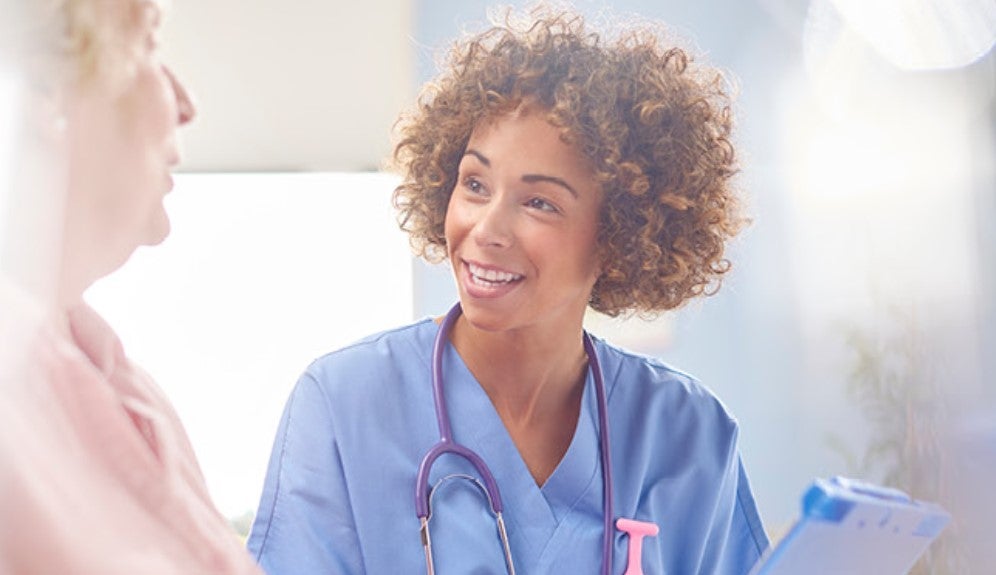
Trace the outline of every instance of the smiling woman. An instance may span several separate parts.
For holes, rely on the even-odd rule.
[[[146,373],[128,360],[115,333],[82,299],[88,286],[119,268],[139,246],[159,244],[170,231],[162,200],[172,187],[171,169],[180,161],[176,132],[196,115],[187,91],[158,57],[159,4],[146,0],[56,0],[20,3],[15,14],[4,9],[0,58],[17,72],[22,112],[17,119],[18,147],[5,224],[0,292],[0,422],[0,573],[259,573],[211,501],[190,444],[174,409]]]
[[[706,386],[654,358],[639,356],[586,333],[582,325],[587,307],[609,314],[658,313],[715,290],[728,268],[724,246],[743,224],[732,176],[737,169],[729,101],[722,75],[668,41],[658,22],[629,22],[619,34],[597,31],[575,13],[540,8],[528,14],[508,13],[485,31],[457,41],[446,66],[399,123],[394,159],[402,180],[393,193],[401,224],[419,254],[451,263],[460,300],[444,319],[429,319],[375,334],[311,362],[290,395],[280,424],[249,546],[269,573],[331,572],[478,573],[484,572],[587,573],[653,572],[746,574],[768,544],[738,450],[738,424]]]

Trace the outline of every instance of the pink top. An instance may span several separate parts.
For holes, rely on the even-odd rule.
[[[261,574],[224,518],[213,506],[191,445],[173,408],[149,376],[126,359],[120,341],[107,324],[85,304],[53,322],[24,301],[13,303],[9,297],[0,297],[0,446],[0,575],[29,573],[92,574]]]

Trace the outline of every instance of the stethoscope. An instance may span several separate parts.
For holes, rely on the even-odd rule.
[[[453,440],[449,417],[443,393],[442,358],[449,334],[456,320],[463,311],[458,302],[447,314],[435,338],[432,359],[432,385],[436,416],[441,439],[425,455],[418,469],[415,500],[416,512],[421,524],[420,531],[425,554],[428,574],[435,575],[429,527],[431,511],[431,497],[435,490],[429,488],[429,476],[432,465],[439,456],[446,453],[462,457],[472,465],[480,476],[481,481],[465,475],[449,476],[469,479],[483,492],[495,517],[499,537],[503,550],[508,573],[514,575],[515,571],[503,516],[503,506],[498,486],[489,468],[477,453]],[[593,375],[598,407],[598,417],[603,485],[603,517],[604,521],[602,571],[603,575],[610,575],[612,567],[613,525],[612,477],[609,447],[609,435],[606,399],[602,371],[589,333],[583,332],[583,343],[588,359],[589,369]]]

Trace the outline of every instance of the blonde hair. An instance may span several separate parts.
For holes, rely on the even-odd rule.
[[[84,84],[100,77],[112,79],[127,72],[137,44],[136,37],[144,10],[151,8],[158,10],[158,3],[148,0],[2,0],[4,17],[0,26],[0,55],[20,71],[34,87],[49,89],[62,84]]]

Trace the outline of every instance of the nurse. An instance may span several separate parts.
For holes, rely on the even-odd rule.
[[[577,14],[538,9],[523,19],[513,12],[492,28],[455,45],[446,68],[423,92],[415,108],[400,119],[394,161],[403,178],[394,195],[401,222],[421,256],[451,264],[461,305],[446,320],[428,319],[372,336],[317,359],[305,370],[288,401],[277,435],[249,547],[270,575],[305,573],[422,573],[505,573],[511,562],[518,574],[565,573],[747,573],[768,545],[738,450],[738,424],[714,395],[694,378],[654,358],[634,354],[584,332],[583,321],[587,307],[610,315],[663,312],[716,289],[730,266],[723,248],[743,224],[733,183],[738,161],[731,140],[730,102],[721,74],[664,41],[655,24],[631,25],[618,38],[597,33]],[[416,493],[418,470],[446,427],[454,441],[480,456],[499,488],[508,556],[485,492],[487,478],[466,459],[445,453],[433,462],[426,481],[432,495]],[[431,554],[423,545],[416,502],[430,503]],[[443,418],[434,401],[433,362],[438,360]],[[443,329],[438,358],[432,349]]]

